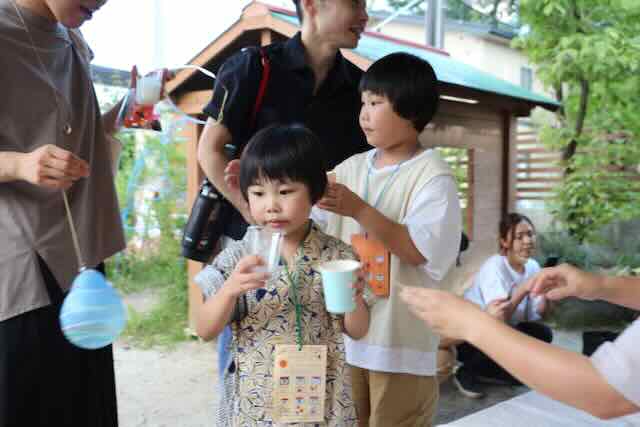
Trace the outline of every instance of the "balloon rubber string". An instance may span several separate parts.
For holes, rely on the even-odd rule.
[[[56,104],[57,109],[61,110],[58,94],[53,81],[47,70],[37,49],[34,40],[21,12],[16,3],[15,0],[12,0],[11,2],[16,12],[29,39],[33,51],[45,76],[46,76]],[[62,193],[68,220],[72,234],[73,243],[80,271],[84,270],[86,267],[82,258],[79,245],[76,231],[66,193],[63,189]]]
[[[217,85],[218,83],[224,92],[222,103],[216,122],[221,123],[224,117],[224,111],[228,96],[228,91],[224,85],[218,81],[216,75],[210,71],[202,67],[189,64],[173,68],[172,71],[191,69],[198,71],[215,80]],[[165,100],[173,110],[188,121],[197,124],[205,125],[208,122],[194,118],[185,113],[167,96]],[[214,85],[214,95],[216,90]]]
[[[74,247],[75,253],[77,258],[80,271],[85,270],[86,266],[82,258],[80,247],[76,230],[71,211],[66,192],[67,191],[63,190],[62,191],[63,198],[68,221],[72,236]]]

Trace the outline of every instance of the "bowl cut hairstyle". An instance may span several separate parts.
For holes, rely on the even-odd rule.
[[[428,62],[416,56],[406,53],[393,53],[379,59],[370,66],[361,79],[359,89],[361,93],[367,91],[377,95],[386,97],[390,102],[395,112],[401,117],[412,122],[415,129],[420,133],[429,124],[437,112],[439,104],[439,96],[438,81],[434,70]]]
[[[326,164],[322,146],[318,138],[312,131],[301,125],[280,125],[276,124],[266,128],[255,134],[248,143],[242,155],[239,181],[243,197],[248,201],[248,187],[257,183],[262,179],[283,181],[288,180],[304,183],[308,188],[312,204],[316,203],[324,194],[327,185]]]

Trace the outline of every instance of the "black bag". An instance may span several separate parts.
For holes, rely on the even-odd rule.
[[[198,195],[191,210],[190,216],[184,229],[182,243],[182,255],[186,258],[201,262],[208,262],[212,255],[222,234],[226,234],[233,238],[238,239],[242,237],[246,224],[242,216],[235,208],[213,185],[206,177],[201,185]],[[260,51],[263,70],[258,92],[250,120],[250,127],[254,128],[257,114],[261,108],[270,74],[270,64],[265,51],[262,47]]]
[[[464,231],[462,233],[461,231],[461,236],[459,250],[458,254],[456,258],[456,267],[460,267],[461,265],[461,254],[468,249],[469,245],[469,240],[467,236]]]
[[[615,341],[619,335],[619,333],[608,331],[584,331],[582,335],[583,346],[582,350],[582,354],[589,357],[596,351],[598,347],[607,342]]]
[[[182,255],[186,258],[202,262],[207,262],[213,253],[218,241],[223,234],[225,225],[228,223],[233,207],[206,178],[201,185],[198,195],[191,210],[191,214],[184,230],[182,242]]]

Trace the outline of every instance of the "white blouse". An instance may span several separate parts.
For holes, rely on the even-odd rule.
[[[607,342],[600,346],[592,356],[591,360],[595,368],[605,379],[608,383],[628,400],[640,407],[640,319],[633,323],[613,342]]]

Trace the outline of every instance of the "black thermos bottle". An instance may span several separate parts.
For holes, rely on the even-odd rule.
[[[201,185],[199,193],[196,200],[193,205],[192,210],[184,230],[182,242],[182,255],[187,258],[202,262],[207,262],[211,257],[218,241],[224,230],[225,225],[229,219],[231,208],[228,202],[206,178]]]

